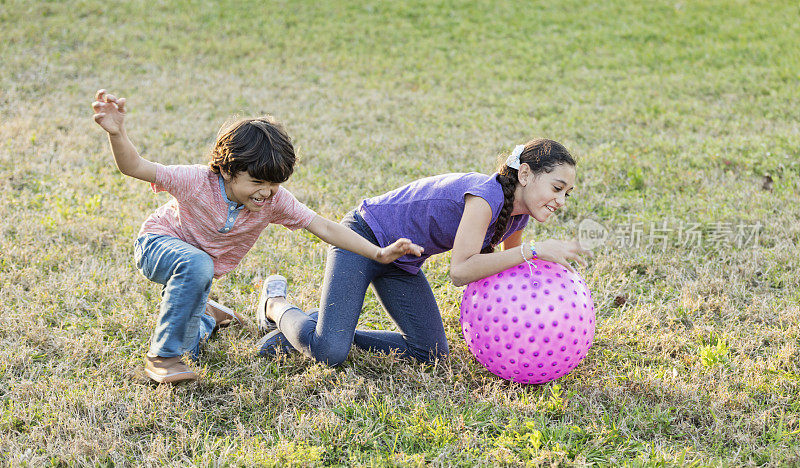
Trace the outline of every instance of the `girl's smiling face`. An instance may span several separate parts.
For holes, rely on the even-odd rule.
[[[533,174],[527,164],[521,164],[518,174],[519,184],[516,190],[512,215],[527,214],[540,222],[546,221],[552,213],[565,206],[567,198],[574,187],[576,172],[574,166],[567,164],[560,164],[554,167],[551,172],[543,172],[539,174]]]
[[[256,179],[246,172],[240,172],[233,176],[223,171],[222,172],[224,182],[226,195],[229,200],[245,207],[248,211],[256,212],[260,211],[268,202],[273,195],[278,191],[280,184]]]

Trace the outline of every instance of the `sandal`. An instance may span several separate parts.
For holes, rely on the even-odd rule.
[[[281,275],[271,275],[264,281],[259,299],[258,307],[256,313],[258,327],[261,332],[266,333],[275,330],[277,326],[274,321],[267,318],[266,313],[266,306],[269,298],[278,297],[286,297],[288,287],[286,278]]]

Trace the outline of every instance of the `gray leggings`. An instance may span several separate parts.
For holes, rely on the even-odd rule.
[[[400,356],[426,362],[448,354],[448,346],[440,312],[429,284],[423,272],[413,275],[391,264],[385,265],[343,249],[331,247],[328,254],[319,313],[317,321],[297,309],[288,309],[280,318],[279,329],[294,348],[317,361],[332,366],[340,365],[347,357],[352,343],[360,348],[388,353],[395,352]],[[400,332],[356,329],[367,289],[370,283],[382,305],[397,325]],[[377,239],[361,216],[353,210],[340,222],[377,246]]]

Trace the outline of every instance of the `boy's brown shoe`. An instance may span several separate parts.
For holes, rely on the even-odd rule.
[[[159,383],[175,383],[198,379],[198,375],[182,362],[180,356],[164,358],[165,357],[155,357],[145,356],[145,372],[151,379]]]
[[[251,330],[251,331],[255,329],[255,325],[246,317],[223,305],[215,301],[209,299],[207,302],[206,313],[211,316],[214,317],[217,327],[224,328],[230,325],[235,321],[239,322],[243,326]]]

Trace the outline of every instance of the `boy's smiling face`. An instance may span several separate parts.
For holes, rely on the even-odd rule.
[[[272,196],[278,191],[280,184],[256,179],[246,172],[240,172],[232,176],[222,170],[226,195],[229,200],[245,207],[248,211],[258,212],[264,207]]]

